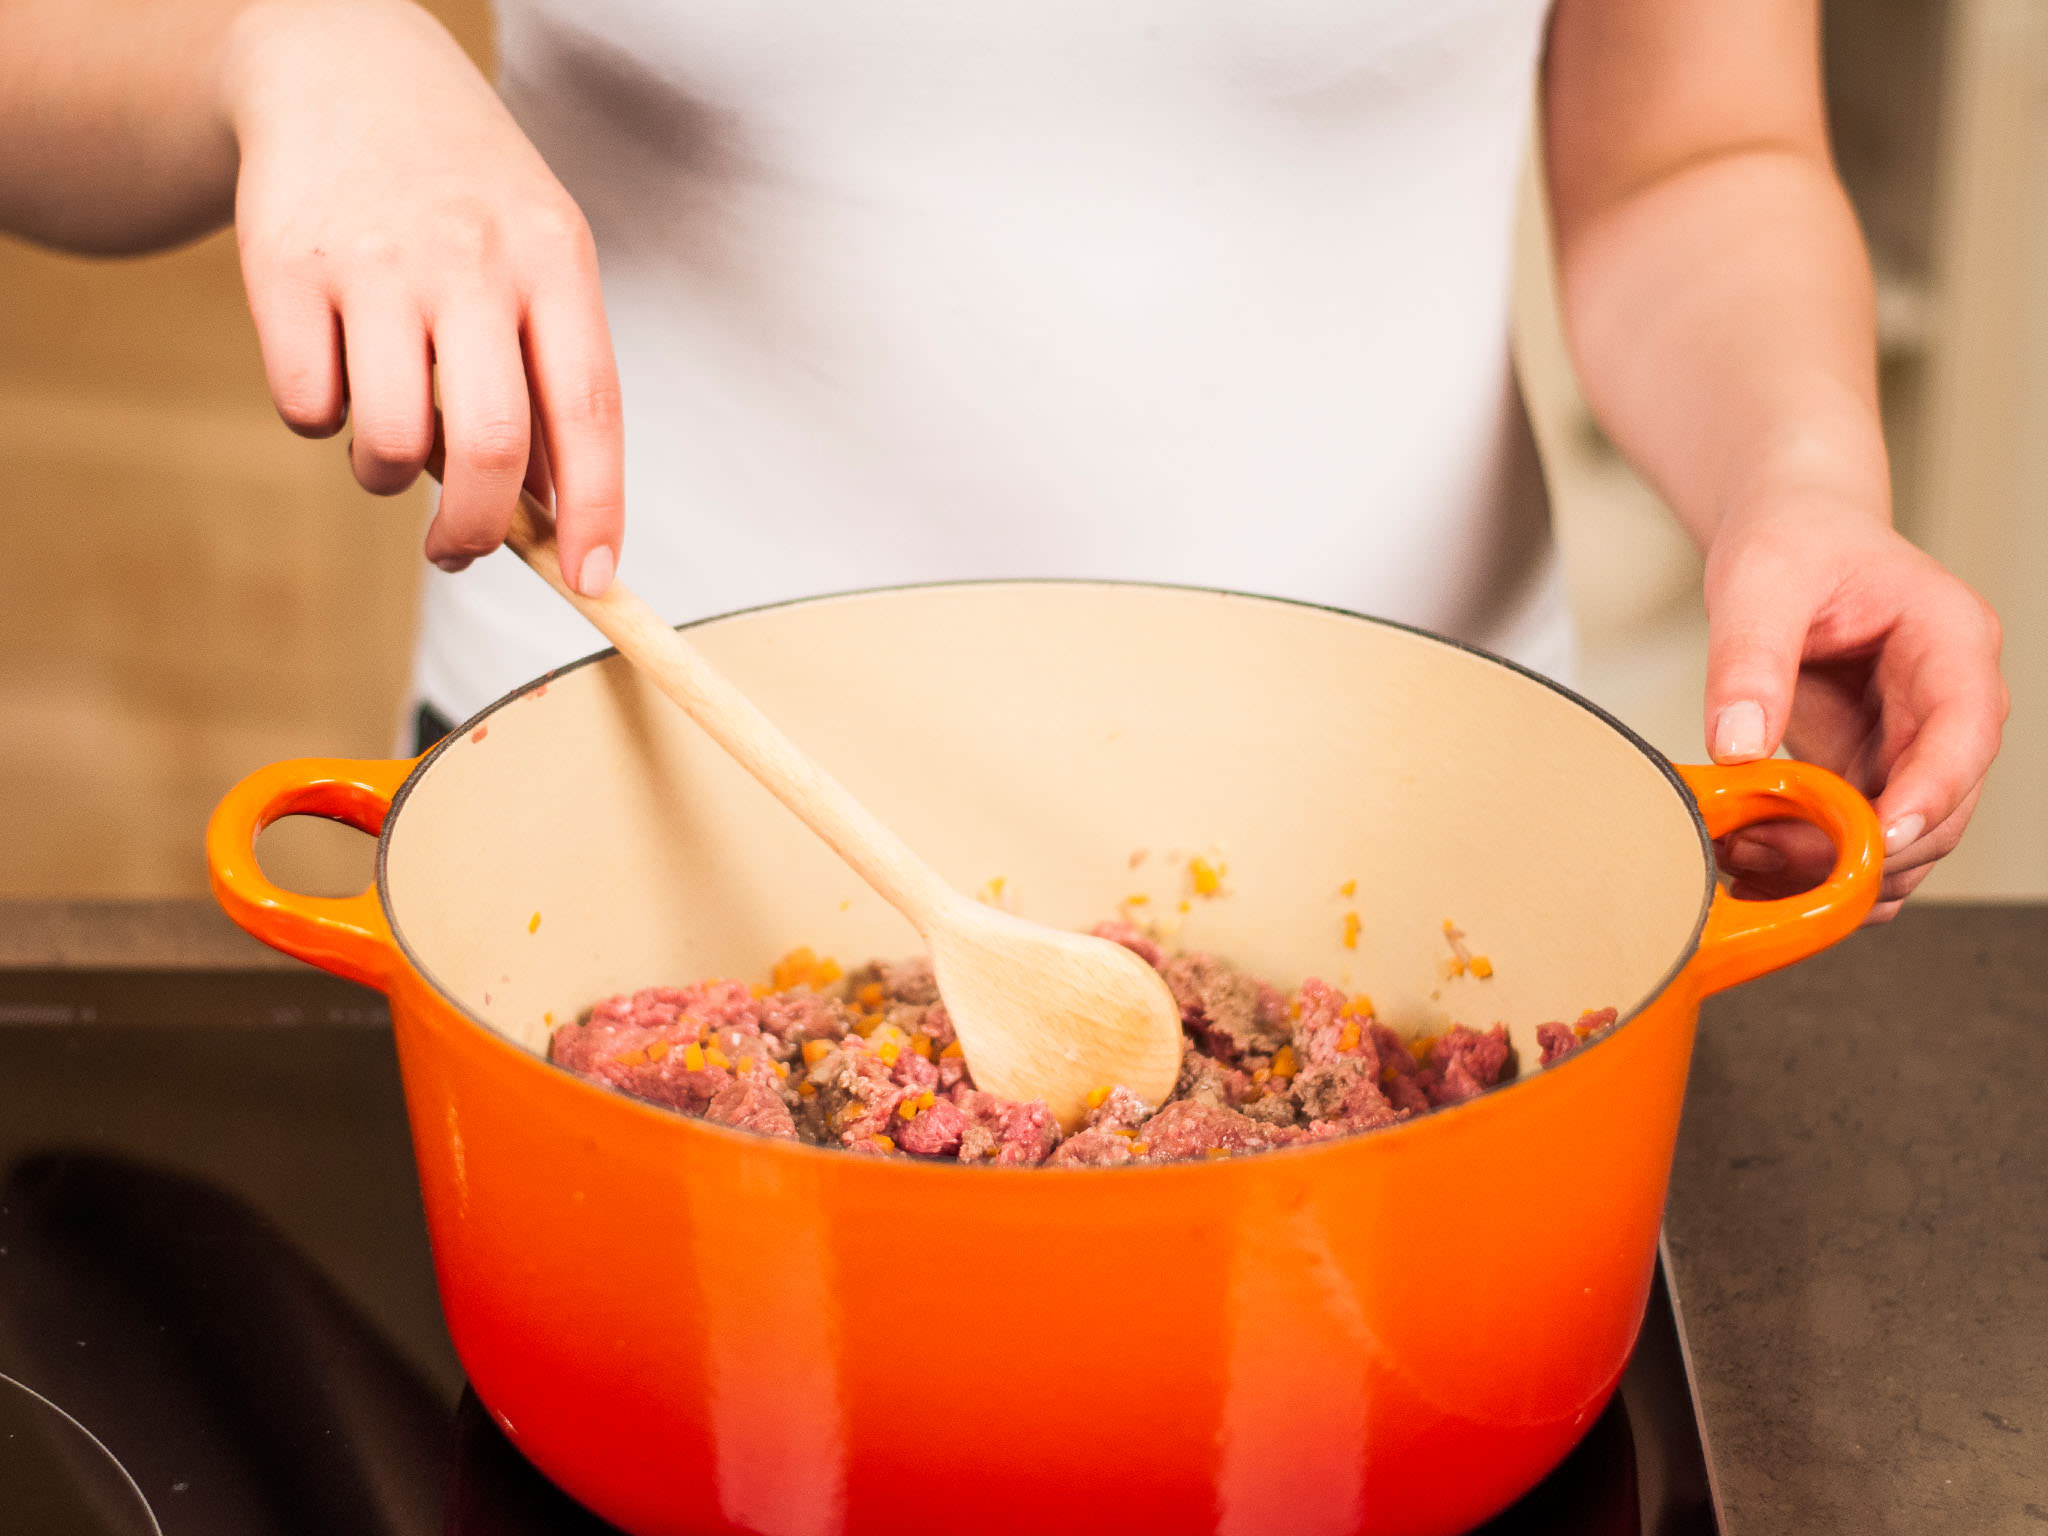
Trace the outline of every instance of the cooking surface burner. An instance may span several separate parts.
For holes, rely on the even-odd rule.
[[[515,1452],[464,1383],[440,1322],[382,1000],[323,974],[277,973],[0,973],[0,1528],[63,1536],[436,1536],[600,1536],[608,1529],[554,1489]],[[1647,1323],[1620,1393],[1566,1463],[1482,1536],[1717,1536],[1706,1465],[1674,1314],[1660,1267]]]

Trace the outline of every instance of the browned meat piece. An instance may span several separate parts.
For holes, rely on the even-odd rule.
[[[1359,1052],[1307,1068],[1294,1079],[1293,1091],[1300,1119],[1309,1124],[1324,1120],[1356,1131],[1390,1123],[1403,1117],[1380,1089],[1378,1060],[1368,1040]]]
[[[774,1087],[772,1074],[755,1073],[733,1078],[712,1097],[704,1112],[704,1119],[779,1138],[796,1139],[798,1133],[789,1109]]]
[[[892,1004],[927,1006],[939,1002],[939,995],[931,961],[928,956],[917,956],[900,962],[882,963],[879,967],[884,994]]]
[[[1104,1167],[1131,1161],[1135,1155],[1132,1149],[1135,1138],[1131,1132],[1090,1128],[1078,1132],[1061,1143],[1048,1160],[1048,1166],[1073,1166]]]
[[[1195,1099],[1170,1102],[1140,1128],[1137,1141],[1145,1145],[1144,1157],[1153,1162],[1219,1156],[1259,1150],[1272,1144],[1273,1138],[1269,1128],[1227,1107]]]
[[[816,1039],[837,1039],[846,1033],[850,1020],[846,1006],[835,998],[804,989],[770,994],[759,1001],[760,1027],[764,1033],[785,1048],[776,1053],[779,1059],[788,1060],[805,1041]]]
[[[1109,1131],[1134,1129],[1155,1111],[1131,1090],[1122,1085],[1115,1085],[1100,1103],[1089,1109],[1086,1119],[1087,1128]]]
[[[1355,1047],[1359,1038],[1367,1033],[1358,1020],[1341,1017],[1347,1000],[1344,994],[1315,978],[1308,978],[1296,992],[1297,1016],[1291,1044],[1298,1059],[1305,1066],[1327,1063]]]
[[[1199,1040],[1207,1053],[1227,1063],[1236,1063],[1248,1055],[1269,1055],[1288,1039],[1284,1007],[1276,992],[1207,954],[1197,953],[1169,958],[1160,970],[1181,1009],[1184,1027]]]
[[[1499,1082],[1513,1055],[1504,1027],[1498,1024],[1484,1034],[1456,1024],[1432,1043],[1426,1091],[1433,1107],[1456,1103],[1475,1097]]]
[[[926,1156],[951,1157],[959,1153],[964,1135],[970,1123],[966,1113],[948,1099],[934,1097],[931,1103],[918,1108],[912,1119],[901,1122],[893,1134],[898,1147],[905,1152]]]
[[[960,1161],[986,1161],[1004,1165],[1035,1165],[1044,1161],[1061,1140],[1058,1126],[1044,1102],[1019,1103],[974,1089],[961,1089],[954,1100],[968,1120],[970,1129],[963,1132]],[[986,1140],[972,1135],[976,1128],[987,1133]]]
[[[1536,1032],[1541,1052],[1540,1064],[1546,1066],[1571,1054],[1591,1039],[1603,1034],[1613,1027],[1618,1016],[1616,1008],[1589,1010],[1573,1025],[1554,1022],[1539,1025]]]
[[[1249,1080],[1244,1073],[1225,1065],[1202,1053],[1193,1041],[1184,1042],[1180,1073],[1168,1102],[1190,1099],[1227,1106],[1241,1102],[1249,1086]]]

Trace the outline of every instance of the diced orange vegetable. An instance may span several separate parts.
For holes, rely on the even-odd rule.
[[[1470,968],[1473,975],[1481,979],[1491,978],[1494,973],[1494,969],[1489,958],[1483,955],[1475,955],[1470,962]]]
[[[1369,995],[1361,992],[1352,995],[1345,1003],[1340,1011],[1340,1017],[1358,1019],[1370,1019],[1374,1013],[1374,1005]]]
[[[914,1099],[907,1098],[898,1105],[897,1114],[905,1121],[913,1120],[919,1112],[919,1103]]]
[[[737,1075],[744,1076],[750,1076],[756,1067],[757,1058],[750,1056],[745,1056],[740,1059],[735,1070]]]
[[[882,1009],[886,996],[881,982],[875,981],[867,984],[860,988],[856,995],[856,1001],[865,1009],[872,1011]]]
[[[1298,1059],[1291,1044],[1282,1045],[1273,1057],[1270,1070],[1273,1077],[1290,1078],[1298,1072]]]
[[[1212,864],[1207,858],[1197,856],[1190,861],[1189,874],[1195,894],[1210,898],[1219,892],[1225,868],[1219,863]]]
[[[1407,1044],[1410,1055],[1419,1064],[1427,1064],[1436,1037],[1432,1035],[1422,1035],[1410,1040]]]
[[[787,1064],[777,1061],[772,1064],[774,1072],[778,1078],[787,1079],[790,1070]]]
[[[896,1147],[895,1141],[889,1136],[882,1134],[875,1134],[870,1139],[874,1145],[885,1152],[893,1152]]]
[[[914,1053],[923,1058],[929,1060],[932,1056],[932,1040],[930,1036],[921,1034],[912,1039],[911,1046]]]
[[[928,1090],[921,1094],[917,1102],[919,1111],[931,1109],[935,1104],[937,1098],[932,1091]]]
[[[1229,1150],[1221,1147],[1210,1147],[1205,1150],[1205,1157],[1210,1160],[1221,1160],[1230,1156]]]
[[[541,916],[540,912],[536,910],[532,915],[529,922],[528,930],[530,934],[537,932],[539,926],[541,921]]]
[[[950,1059],[962,1057],[964,1053],[960,1042],[956,1039],[947,1044],[940,1052],[941,1059]]]
[[[1124,899],[1124,905],[1133,907],[1147,905],[1149,901],[1149,894],[1138,892],[1127,895]]]
[[[704,1052],[705,1061],[712,1067],[727,1069],[731,1068],[731,1059],[715,1045],[706,1048]]]
[[[658,1039],[649,1043],[645,1051],[649,1060],[657,1062],[665,1058],[671,1048],[671,1043],[664,1039]]]
[[[1252,1083],[1257,1084],[1263,1084],[1273,1076],[1272,1068],[1269,1066],[1256,1069],[1252,1074]]]
[[[544,1012],[543,1017],[544,1026],[552,1027],[554,1022],[553,1016],[551,1012]]]
[[[1103,1085],[1090,1090],[1086,1096],[1086,1102],[1089,1109],[1099,1108],[1109,1095],[1112,1090],[1110,1085]]]
[[[807,1080],[799,1083],[798,1090],[799,1096],[806,1099],[814,1097],[817,1092],[816,1085]]]
[[[1349,1052],[1357,1048],[1361,1033],[1356,1022],[1346,1022],[1341,1029],[1336,1043],[1338,1051]]]
[[[1351,879],[1344,882],[1339,888],[1339,894],[1348,898],[1355,895],[1357,883],[1355,879]]]
[[[814,1066],[834,1049],[833,1042],[825,1039],[811,1039],[804,1042],[802,1048],[802,1057],[807,1066]]]
[[[703,1070],[706,1063],[706,1052],[700,1044],[693,1042],[685,1047],[683,1055],[685,1069],[693,1072]]]
[[[637,1048],[620,1054],[612,1058],[616,1064],[632,1066],[646,1064],[648,1060],[648,1055],[645,1049]]]
[[[829,986],[843,974],[837,963],[828,957],[820,958],[808,946],[798,946],[775,963],[771,974],[772,990],[785,991],[805,986],[817,992]]]
[[[1359,914],[1354,911],[1348,911],[1344,914],[1342,942],[1347,949],[1356,949],[1362,926]]]
[[[1144,1155],[1149,1149],[1149,1142],[1142,1140],[1133,1140],[1130,1149],[1133,1155]]]

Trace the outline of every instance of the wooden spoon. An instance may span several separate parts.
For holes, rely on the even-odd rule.
[[[955,889],[798,747],[681,635],[617,580],[601,599],[586,598],[568,583],[560,565],[553,516],[524,490],[505,542],[542,578],[581,612],[628,659],[915,926],[931,951],[939,989],[978,1087],[1016,1101],[1044,1100],[1065,1131],[1084,1120],[1090,1090],[1120,1083],[1154,1106],[1166,1100],[1178,1076],[1182,1035],[1179,1009],[1159,975],[1137,955],[1112,941],[1037,925],[973,899]],[[428,471],[439,481],[444,459],[438,426]]]

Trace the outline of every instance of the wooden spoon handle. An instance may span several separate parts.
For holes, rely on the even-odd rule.
[[[571,604],[719,744],[927,937],[956,895],[934,870],[791,740],[691,644],[624,584],[615,580],[604,596],[593,600],[571,587],[561,567],[553,515],[524,489],[505,541],[523,561]],[[436,441],[427,468],[439,480],[443,453],[437,425]]]

